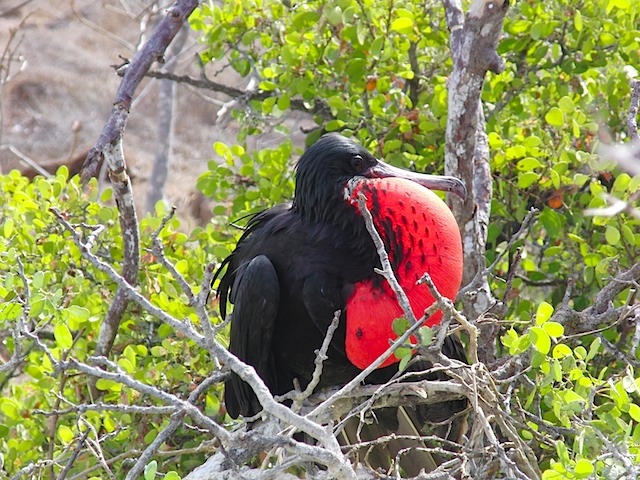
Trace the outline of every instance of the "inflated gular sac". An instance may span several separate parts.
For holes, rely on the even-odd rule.
[[[351,188],[350,194],[356,210],[358,193],[363,193],[367,200],[366,204],[373,217],[374,224],[384,242],[391,263],[398,280],[408,297],[414,313],[418,319],[434,301],[426,285],[416,283],[426,271],[431,277],[438,290],[443,296],[454,300],[460,287],[463,268],[461,237],[454,216],[448,207],[435,193],[413,182],[397,178],[362,179]],[[346,312],[346,351],[348,359],[360,369],[366,368],[385,351],[397,336],[392,329],[393,320],[404,314],[386,281],[366,280],[357,284],[347,301]],[[439,310],[424,323],[429,327],[441,322],[442,314]],[[381,368],[399,360],[392,355],[382,364]]]

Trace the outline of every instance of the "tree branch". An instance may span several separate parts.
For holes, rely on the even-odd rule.
[[[492,195],[492,180],[489,162],[489,150],[481,102],[481,92],[487,71],[500,72],[504,65],[496,50],[508,4],[506,0],[474,0],[464,18],[460,0],[443,0],[447,24],[451,33],[450,44],[453,61],[453,68],[448,85],[448,113],[445,149],[445,173],[462,179],[466,186],[468,194],[465,201],[449,196],[449,201],[460,226],[463,245],[465,267],[462,284],[466,285],[473,281],[477,274],[485,269],[486,242]],[[473,294],[463,296],[463,312],[467,318],[476,319],[490,309],[495,303],[485,275],[482,282],[474,282],[477,286]],[[479,356],[483,362],[492,363],[496,357],[495,343],[496,327],[486,323],[480,331]]]
[[[202,75],[200,79],[187,75],[180,75],[169,72],[153,71],[147,72],[146,76],[153,78],[171,80],[180,83],[185,83],[191,86],[224,94],[236,100],[247,101],[256,100],[260,101],[273,96],[273,92],[268,92],[257,90],[243,90],[230,85],[219,83],[209,79]],[[334,118],[329,107],[323,99],[319,98],[314,99],[314,104],[312,108],[308,108],[307,102],[300,98],[292,98],[290,102],[290,108],[293,110],[307,112],[313,115],[317,115],[326,120],[330,120]]]
[[[630,82],[631,92],[630,105],[627,120],[627,126],[629,138],[631,142],[640,142],[640,137],[638,133],[637,122],[637,118],[640,99],[640,80],[633,80]]]

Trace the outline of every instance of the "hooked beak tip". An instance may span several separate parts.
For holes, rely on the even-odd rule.
[[[449,191],[454,194],[458,196],[463,202],[466,200],[467,194],[467,189],[464,183],[459,179],[455,177],[449,177],[455,180],[453,188]]]

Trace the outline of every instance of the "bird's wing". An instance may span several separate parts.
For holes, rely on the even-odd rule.
[[[341,310],[341,322],[338,329],[334,335],[334,339],[342,338],[342,341],[332,341],[331,347],[346,356],[344,347],[345,317],[344,312],[346,303],[345,294],[345,288],[339,285],[334,277],[321,273],[313,273],[305,279],[303,287],[303,301],[306,309],[315,326],[322,332],[326,332],[334,317],[335,311]]]
[[[270,388],[273,384],[273,358],[271,352],[271,344],[275,319],[278,312],[280,300],[280,287],[276,272],[270,260],[265,255],[259,255],[240,267],[235,273],[233,296],[234,309],[232,315],[229,350],[246,363],[253,366],[258,374]],[[240,379],[235,373],[225,384],[225,402],[228,413],[235,419],[240,414],[247,417],[257,414],[262,408],[250,386]]]

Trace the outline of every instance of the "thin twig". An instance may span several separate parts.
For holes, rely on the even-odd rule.
[[[640,142],[640,137],[638,133],[637,122],[637,118],[640,99],[640,80],[635,79],[630,82],[631,92],[630,105],[627,120],[627,128],[630,141],[635,142]]]

